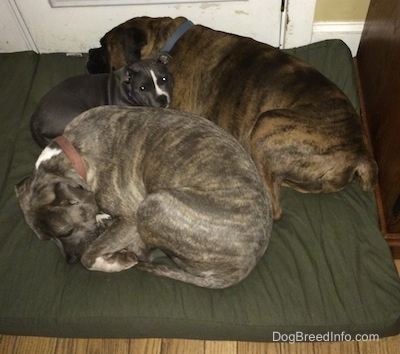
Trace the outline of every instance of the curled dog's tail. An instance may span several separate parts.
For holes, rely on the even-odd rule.
[[[46,146],[49,142],[49,140],[44,137],[41,133],[36,121],[35,120],[35,115],[33,115],[30,122],[30,128],[32,136],[36,143],[42,148],[46,147]]]
[[[377,164],[373,158],[367,157],[363,157],[358,160],[356,167],[356,172],[360,178],[360,183],[362,190],[367,191],[371,191],[376,186],[378,179],[378,168]]]

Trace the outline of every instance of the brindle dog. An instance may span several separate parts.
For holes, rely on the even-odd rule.
[[[66,128],[64,136],[75,148],[85,169],[74,168],[69,159],[70,154],[55,141],[45,148],[36,163],[32,175],[16,185],[16,192],[26,221],[40,239],[53,239],[71,260],[80,260],[88,269],[108,272],[120,271],[134,266],[151,273],[210,288],[224,288],[238,283],[250,273],[266,250],[271,235],[272,221],[271,204],[252,159],[233,137],[206,119],[175,110],[135,107],[102,106],[87,111],[73,120]],[[169,258],[167,263],[153,260],[152,250],[162,250]],[[99,222],[99,216],[103,216],[103,223]]]
[[[174,59],[169,68],[175,78],[174,99],[170,107],[198,114],[211,120],[230,133],[243,145],[253,158],[266,186],[272,193],[275,219],[279,219],[282,213],[279,197],[280,185],[287,185],[301,192],[332,192],[342,189],[358,176],[363,190],[372,190],[377,181],[377,166],[368,148],[366,136],[359,116],[346,96],[337,86],[308,64],[273,47],[248,38],[218,31],[197,24],[180,37],[170,52]],[[168,17],[160,18],[136,17],[109,31],[101,40],[101,47],[89,51],[88,71],[92,73],[112,71],[138,58],[149,58],[162,49],[168,39],[186,19],[181,17],[173,19]]]

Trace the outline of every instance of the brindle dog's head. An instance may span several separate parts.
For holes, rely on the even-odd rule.
[[[87,69],[90,74],[101,73],[106,73],[120,68],[126,65],[130,65],[141,59],[150,59],[155,57],[156,53],[161,51],[163,45],[167,40],[176,28],[186,20],[183,16],[173,19],[169,17],[154,18],[146,17],[136,17],[114,28],[104,35],[100,41],[101,47],[89,50],[89,56],[87,64]]]
[[[39,172],[37,172],[23,180],[15,186],[15,191],[26,222],[35,233],[40,240],[53,240],[60,249],[63,255],[69,263],[74,263],[80,260],[81,257],[89,244],[104,230],[105,226],[102,222],[98,223],[95,217],[99,215],[99,210],[93,192],[87,190],[81,185],[71,179],[49,174],[44,175]]]

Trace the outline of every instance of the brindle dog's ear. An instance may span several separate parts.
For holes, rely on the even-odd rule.
[[[24,177],[21,181],[16,184],[14,188],[17,198],[19,198],[26,193],[26,192],[29,188],[32,181],[32,175],[31,175]]]
[[[55,195],[55,199],[52,204],[54,206],[68,206],[72,205],[77,204],[82,201],[86,200],[87,194],[91,194],[91,192],[87,191],[80,185],[74,186],[67,183],[60,182],[55,184],[54,191]]]
[[[125,59],[127,64],[130,65],[137,61],[141,59],[141,50],[143,46],[147,44],[146,35],[144,31],[134,27],[133,28],[123,29],[122,35],[123,41],[122,41],[124,52]]]
[[[166,66],[171,62],[172,56],[170,55],[166,52],[161,52],[156,56],[155,61],[162,64]]]

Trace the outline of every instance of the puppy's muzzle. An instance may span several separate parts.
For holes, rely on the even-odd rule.
[[[157,97],[157,102],[158,102],[160,107],[167,108],[169,106],[170,102],[169,97],[165,95],[161,95]]]

